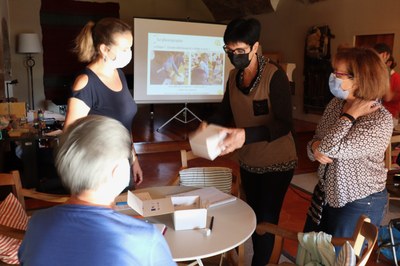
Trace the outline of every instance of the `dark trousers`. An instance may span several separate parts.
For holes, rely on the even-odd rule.
[[[260,174],[251,173],[241,168],[241,176],[242,184],[246,197],[246,201],[252,208],[256,215],[257,223],[266,222],[277,224],[279,219],[280,212],[287,189],[290,184],[294,173],[294,169],[282,172],[271,172]],[[270,234],[266,234],[261,236],[254,232],[252,236],[253,248],[254,253],[252,261],[252,266],[266,265],[268,263],[274,244],[274,236]]]

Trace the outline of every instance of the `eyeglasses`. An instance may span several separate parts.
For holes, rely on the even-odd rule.
[[[352,79],[355,77],[351,74],[340,72],[335,72],[337,71],[333,72],[333,74],[336,78],[343,79]]]
[[[223,48],[225,52],[225,53],[230,54],[246,54],[246,51],[247,47],[246,49],[240,48],[235,49],[233,50],[227,47],[227,45],[224,45]],[[250,50],[252,49],[252,46],[249,46]]]

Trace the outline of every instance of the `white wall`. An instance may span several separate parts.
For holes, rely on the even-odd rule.
[[[27,7],[27,1],[21,0],[9,0],[9,18],[11,59],[12,75],[13,79],[18,79],[18,84],[13,89],[14,97],[18,98],[18,100],[28,102],[29,89],[28,71],[24,64],[25,55],[16,53],[16,38],[19,33],[37,33],[41,36],[41,32],[39,12],[41,1],[39,0],[29,0],[29,7]],[[33,69],[33,81],[35,108],[39,107],[39,105],[43,107],[43,102],[45,98],[43,86],[43,54],[35,54],[33,56],[36,63]]]
[[[16,41],[16,36],[20,33],[25,33],[33,32],[38,33],[41,37],[40,16],[39,17],[41,0],[29,0],[29,9],[26,0],[7,0],[9,5],[9,11],[10,19],[9,23],[10,31],[11,60],[13,75],[13,79],[18,79],[19,83],[14,88],[14,96],[21,101],[27,101],[28,97],[28,80],[27,69],[23,66],[24,55],[15,53]],[[93,2],[120,2],[120,18],[128,23],[132,23],[132,18],[136,16],[141,17],[157,17],[181,19],[189,18],[195,20],[213,21],[213,17],[201,0],[90,0]],[[43,54],[34,54],[36,64],[33,70],[35,108],[43,107],[47,105],[45,102],[43,79]]]
[[[300,119],[312,121],[317,121],[319,116],[312,115],[303,113],[303,78],[304,48],[306,33],[309,28],[314,25],[328,25],[335,36],[331,41],[331,53],[334,54],[338,45],[344,43],[353,44],[354,35],[391,33],[395,33],[394,46],[394,54],[396,61],[400,62],[400,1],[396,0],[327,0],[312,4],[304,4],[300,1],[290,0],[280,0],[276,13],[265,14],[256,16],[261,22],[263,27],[261,41],[263,47],[263,51],[282,51],[284,62],[296,63],[297,66],[293,74],[296,85],[296,94],[293,98],[293,103],[296,108],[294,112],[294,116]]]

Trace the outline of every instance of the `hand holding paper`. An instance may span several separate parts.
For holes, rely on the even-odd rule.
[[[242,128],[223,128],[220,133],[226,136],[220,143],[221,151],[220,155],[224,155],[232,152],[240,148],[244,145],[245,139],[245,130]]]
[[[222,153],[220,144],[227,134],[224,131],[225,128],[216,125],[210,124],[202,130],[196,131],[195,134],[189,137],[190,146],[194,154],[200,157],[205,158],[211,160],[213,160]]]

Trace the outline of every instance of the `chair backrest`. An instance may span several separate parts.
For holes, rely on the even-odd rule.
[[[377,241],[378,235],[378,228],[373,224],[369,222],[364,222],[360,234],[364,237],[367,242],[367,249],[365,250],[357,263],[357,265],[362,266],[366,265],[369,258]]]
[[[19,172],[17,171],[12,171],[9,173],[0,173],[0,186],[10,186],[12,187],[12,191],[15,196],[19,201],[25,210],[25,202],[24,197],[22,193],[22,187]]]
[[[397,156],[398,152],[393,151],[392,146],[392,145],[399,144],[400,142],[400,135],[392,135],[391,140],[385,152],[385,167],[390,171],[396,164],[397,163],[392,161],[393,156]]]
[[[232,188],[232,171],[230,168],[222,167],[194,167],[190,168],[182,169],[179,173],[179,185],[184,186],[189,186],[201,188],[204,187],[214,187],[218,189],[223,192],[231,194]]]
[[[352,237],[346,238],[332,237],[331,243],[335,246],[343,246],[347,240],[352,246],[357,257],[357,266],[365,266],[371,254],[378,237],[378,229],[375,225],[371,223],[369,218],[364,215],[361,215],[358,221]],[[269,263],[272,264],[278,264],[283,247],[284,240],[291,240],[298,241],[297,236],[298,232],[293,231],[282,228],[276,225],[265,222],[257,224],[256,233],[260,235],[267,233],[274,234],[275,236],[275,241],[273,251]],[[363,247],[366,240],[367,246],[363,251]]]
[[[69,199],[69,195],[64,195],[50,194],[38,192],[30,189],[26,189],[22,187],[21,182],[19,171],[14,170],[9,173],[0,173],[0,186],[11,186],[14,194],[21,204],[25,210],[26,209],[25,198],[30,198],[39,200],[47,202],[58,203],[63,203]]]
[[[56,195],[37,192],[36,191],[22,188],[19,171],[12,171],[9,173],[0,173],[0,186],[10,186],[15,197],[9,196],[3,201],[1,211],[2,209],[1,217],[2,224],[0,224],[0,265],[9,265],[4,262],[14,263],[18,261],[17,256],[18,249],[22,239],[24,238],[26,225],[28,221],[28,217],[26,211],[25,197],[37,199],[42,201],[60,203],[64,202],[70,197],[66,195]]]
[[[356,265],[359,266],[365,266],[372,252],[377,240],[378,236],[378,227],[372,224],[370,219],[366,215],[361,215],[357,223],[355,230],[351,239],[339,238],[333,238],[331,242],[335,245],[343,245],[346,240],[350,242],[358,259]],[[363,249],[365,241],[367,245],[365,249]]]
[[[182,167],[175,179],[170,182],[169,185],[181,185],[199,187],[206,187],[213,186],[226,193],[230,193],[238,197],[240,196],[239,190],[240,184],[240,174],[232,168],[228,166],[234,165],[234,162],[230,160],[223,160],[223,164],[220,160],[211,161],[197,157],[192,151],[180,150]],[[196,167],[189,167],[188,162],[195,159],[199,159],[200,165],[197,162]]]

